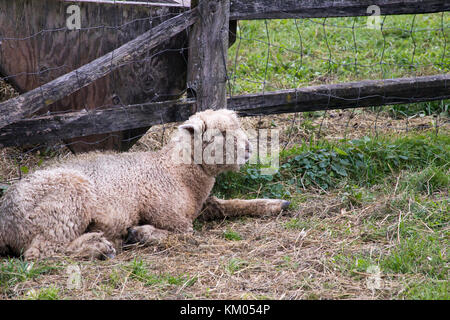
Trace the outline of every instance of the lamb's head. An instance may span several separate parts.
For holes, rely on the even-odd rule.
[[[195,164],[199,165],[210,175],[216,175],[225,171],[235,171],[250,158],[251,152],[251,148],[248,137],[241,127],[236,112],[224,109],[214,111],[210,110],[197,113],[189,118],[187,121],[178,127],[179,131],[176,140],[179,159],[184,163]]]

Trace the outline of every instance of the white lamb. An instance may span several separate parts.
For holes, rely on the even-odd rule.
[[[202,159],[199,164],[194,161],[196,156],[192,153],[186,158],[186,149],[195,150],[196,136],[204,137],[199,146],[203,150],[213,150],[212,156],[217,158],[219,148],[214,148],[220,139],[213,135],[205,138],[207,131],[213,129],[225,135],[232,132],[234,137],[233,152],[237,156],[240,145],[245,147],[245,161],[250,157],[249,142],[234,112],[228,110],[208,111],[192,115],[179,129],[171,142],[158,152],[117,153],[103,153],[97,152],[80,155],[69,161],[30,174],[11,187],[0,201],[0,254],[23,254],[25,259],[40,259],[59,254],[72,255],[81,258],[95,258],[114,257],[125,241],[129,243],[138,242],[145,244],[167,237],[170,232],[187,233],[193,230],[192,223],[200,215],[209,218],[229,216],[276,214],[289,205],[288,201],[263,199],[249,200],[222,200],[209,196],[217,175],[228,170],[239,170],[239,162],[235,155],[233,163],[215,164]],[[175,161],[177,158],[192,161]],[[230,153],[228,149],[223,156]]]

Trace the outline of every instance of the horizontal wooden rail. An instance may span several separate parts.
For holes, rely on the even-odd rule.
[[[337,84],[313,86],[296,89],[268,92],[264,94],[251,94],[232,97],[228,99],[228,108],[236,111],[242,116],[250,116],[323,110],[352,108],[398,104],[405,104],[417,102],[446,99],[450,99],[450,74],[412,78],[402,78],[383,80],[374,80]],[[103,110],[76,112],[22,120],[0,129],[0,147],[29,144],[46,143],[50,144],[60,140],[93,134],[106,133],[143,127],[170,122],[184,121],[191,115],[195,100],[171,101],[134,105],[124,107],[118,106]]]
[[[239,112],[243,116],[262,115],[337,109],[403,104],[446,99],[450,98],[450,73],[441,75],[412,78],[400,78],[381,80],[368,80],[355,82],[313,86],[296,89],[284,90],[266,93],[233,97],[228,103],[228,107]]]
[[[80,111],[23,120],[0,129],[0,147],[17,145],[45,143],[51,144],[63,139],[67,139],[92,135],[95,134],[108,133],[131,129],[140,128],[170,122],[184,121],[192,114],[191,109],[195,101],[186,101],[188,102],[171,101],[125,106],[126,107],[114,106],[112,108],[92,111]]]
[[[267,0],[231,0],[230,20],[274,19],[305,18],[340,17],[369,16],[375,12],[367,9],[374,5],[380,7],[380,15],[387,15],[410,14],[442,12],[450,10],[450,1],[446,0],[285,0],[281,1]]]
[[[276,19],[303,18],[343,17],[366,16],[373,15],[373,11],[368,10],[369,6],[374,5],[380,7],[380,15],[416,14],[442,12],[450,10],[450,1],[446,0],[231,0],[230,13],[230,20]],[[93,2],[120,5],[161,6],[167,6],[190,7],[191,0],[173,0],[172,2],[142,1],[84,0],[73,1],[67,0],[61,0],[67,2]]]

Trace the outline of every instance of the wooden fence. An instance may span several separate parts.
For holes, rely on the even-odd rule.
[[[230,108],[245,116],[375,106],[390,104],[399,104],[446,99],[450,98],[449,74],[422,77],[364,81],[348,83],[314,86],[288,90],[230,97],[226,95],[227,76],[226,61],[228,48],[236,26],[234,21],[246,19],[278,19],[322,17],[366,16],[368,5],[378,5],[383,15],[439,12],[450,11],[450,1],[424,0],[389,1],[385,0],[356,1],[348,0],[288,0],[284,1],[264,0],[227,0],[193,1],[177,0],[168,5],[179,11],[177,15],[158,24],[142,34],[96,59],[0,104],[0,147],[29,144],[50,143],[61,140],[149,127],[156,124],[184,120],[197,111],[213,108]],[[86,110],[81,106],[72,106],[71,111],[31,117],[41,110],[97,82],[116,70],[135,61],[153,49],[180,34],[185,34],[188,39],[187,73],[179,73],[185,82],[188,99],[128,104],[119,103],[103,109]],[[136,6],[150,9],[154,4],[136,1],[125,1],[109,4],[116,6]],[[99,2],[91,0],[79,1],[61,1],[66,5]],[[102,6],[109,1],[102,1]]]

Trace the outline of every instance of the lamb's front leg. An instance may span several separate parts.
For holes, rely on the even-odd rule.
[[[151,225],[140,225],[142,226],[137,226],[129,228],[127,237],[124,243],[126,245],[138,243],[140,244],[149,245],[157,243],[165,239],[169,236],[170,232],[166,230],[158,229]]]
[[[290,205],[289,201],[277,199],[262,199],[242,200],[240,199],[224,200],[211,196],[205,202],[202,210],[198,218],[204,220],[209,220],[227,217],[235,217],[247,215],[250,216],[257,216],[272,215],[280,213],[284,209],[285,209]]]
[[[116,250],[111,242],[105,238],[102,232],[90,232],[82,235],[70,243],[66,249],[66,254],[79,258],[86,259],[97,259],[114,258],[116,254]]]

